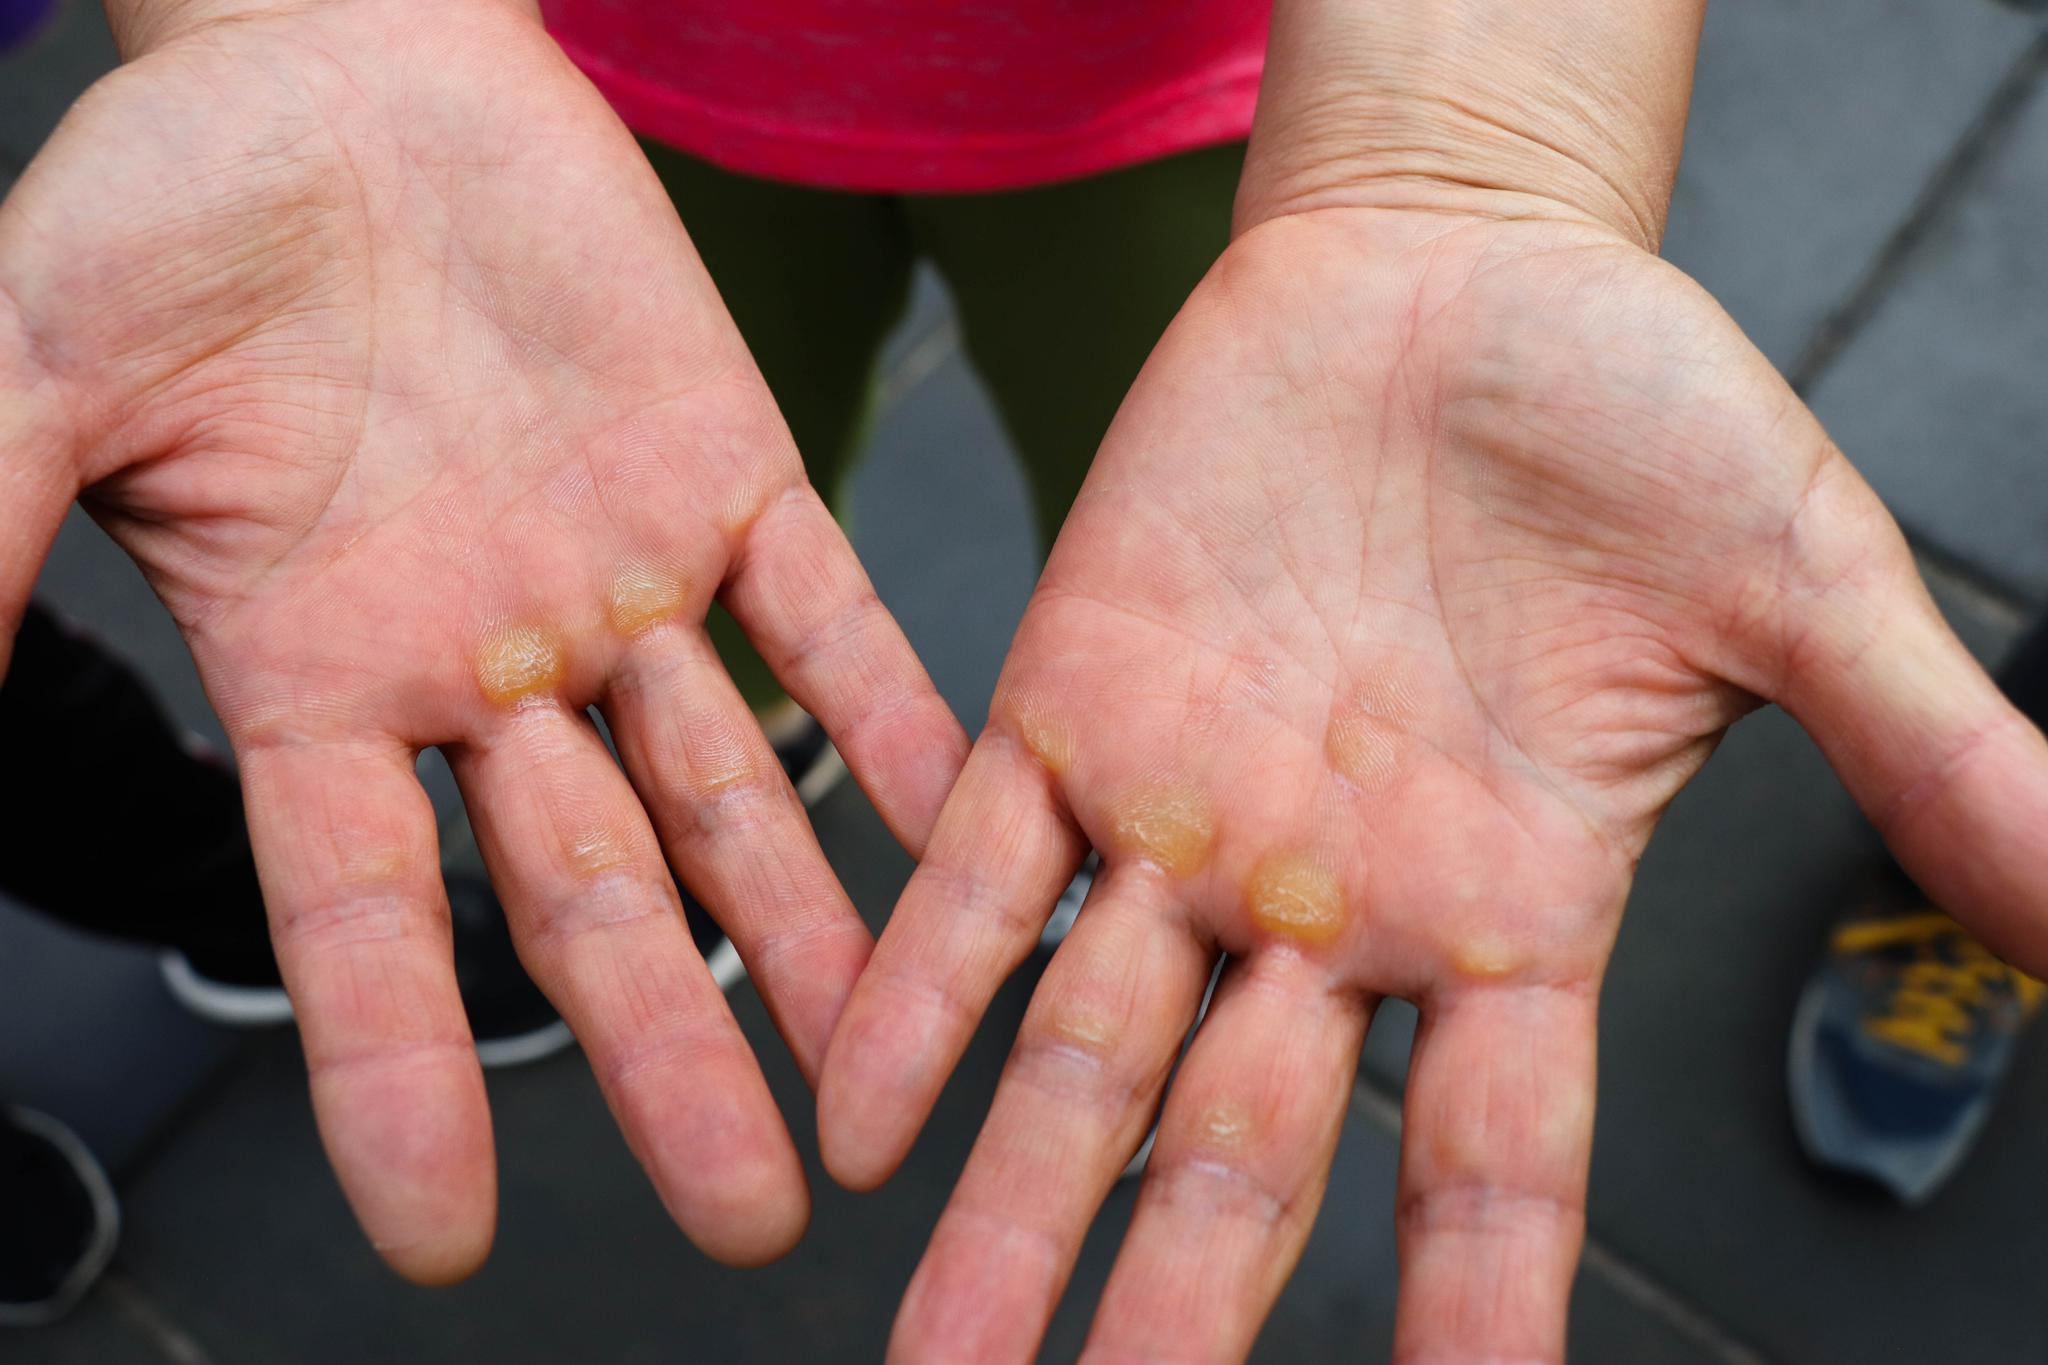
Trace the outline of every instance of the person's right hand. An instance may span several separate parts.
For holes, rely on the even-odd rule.
[[[529,969],[570,1021],[633,1148],[688,1235],[721,1260],[759,1262],[791,1246],[808,1216],[799,1160],[743,1038],[686,934],[666,856],[728,929],[808,1077],[871,946],[764,740],[700,629],[714,593],[732,608],[795,697],[823,721],[895,834],[916,853],[963,758],[966,743],[813,490],[765,387],[632,137],[523,8],[494,0],[340,0],[322,5],[164,4],[114,16],[130,61],[82,99],[0,209],[0,423],[18,542],[0,553],[0,625],[10,627],[63,506],[75,491],[139,563],[182,627],[239,758],[275,941],[303,1031],[316,1110],[332,1162],[371,1241],[406,1276],[444,1282],[476,1267],[492,1237],[494,1181],[485,1095],[452,972],[432,810],[413,772],[423,746],[448,752]],[[601,705],[625,766],[615,766],[584,707]]]

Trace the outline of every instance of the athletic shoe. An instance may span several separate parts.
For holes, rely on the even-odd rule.
[[[452,871],[445,875],[453,930],[456,975],[481,1064],[489,1069],[522,1065],[557,1053],[575,1041],[568,1027],[520,966],[501,906],[486,880]],[[253,950],[233,955],[167,951],[160,960],[164,979],[173,996],[191,1012],[214,1023],[241,1028],[287,1023],[294,1015],[273,957]]]
[[[0,1207],[7,1211],[0,1223],[0,1327],[45,1325],[63,1317],[103,1273],[118,1243],[119,1211],[109,1180],[91,1153],[69,1128],[42,1113],[22,1108],[0,1107]]]
[[[1874,1180],[1908,1205],[1923,1202],[1950,1176],[1974,1144],[2009,1067],[2022,1026],[2048,995],[2048,988],[1998,959],[1894,870],[1834,930],[1827,953],[1802,994],[1790,1040],[1789,1073],[1792,1109],[1801,1144],[1817,1163]]]

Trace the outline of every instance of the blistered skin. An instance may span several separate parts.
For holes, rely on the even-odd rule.
[[[1116,1031],[1111,1022],[1098,1013],[1082,1008],[1066,1008],[1054,1013],[1048,1023],[1049,1030],[1063,1041],[1087,1053],[1100,1054],[1107,1053],[1115,1040]]]
[[[1315,860],[1297,853],[1268,856],[1257,864],[1246,888],[1246,906],[1253,924],[1264,932],[1312,945],[1323,945],[1335,939],[1344,927],[1345,911],[1341,889],[1333,872]]]
[[[1215,1152],[1231,1152],[1246,1146],[1255,1126],[1250,1110],[1242,1104],[1231,1100],[1221,1100],[1205,1108],[1198,1117],[1192,1135],[1201,1146]]]
[[[1384,722],[1354,707],[1344,707],[1332,718],[1327,734],[1327,753],[1335,770],[1354,785],[1369,793],[1378,793],[1390,786],[1399,769],[1400,747],[1398,737],[1388,732]]]
[[[1510,975],[1518,965],[1517,955],[1508,943],[1500,939],[1487,936],[1478,936],[1460,944],[1453,950],[1451,964],[1456,971],[1469,978],[1484,980],[1497,979]]]
[[[1060,776],[1071,766],[1074,754],[1074,742],[1071,729],[1056,711],[1035,698],[1027,696],[1017,699],[1012,708],[1012,715],[1020,737],[1027,750],[1051,775]]]
[[[1326,752],[1334,769],[1352,785],[1368,793],[1379,794],[1393,786],[1401,773],[1411,741],[1410,734],[1416,706],[1407,689],[1385,682],[1377,686],[1360,686],[1350,700],[1340,705],[1330,722],[1326,735]]]
[[[613,579],[609,608],[610,621],[615,631],[626,636],[637,635],[678,615],[687,601],[686,585],[675,575],[637,565],[623,570]]]
[[[499,630],[488,637],[476,656],[475,673],[480,689],[488,700],[497,705],[512,705],[556,690],[566,674],[566,650],[558,634],[536,626],[515,626]]]
[[[1194,874],[1206,862],[1213,838],[1213,823],[1206,801],[1191,788],[1177,785],[1145,787],[1129,794],[1113,814],[1112,841],[1117,852],[1151,862],[1170,875],[1182,878]]]
[[[597,826],[583,832],[569,843],[564,851],[567,864],[581,877],[587,880],[594,880],[629,866],[633,861],[633,851],[619,832],[605,826]]]

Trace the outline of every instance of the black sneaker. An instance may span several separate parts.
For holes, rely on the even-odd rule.
[[[0,1326],[34,1326],[55,1322],[70,1310],[105,1270],[118,1241],[119,1213],[111,1185],[97,1161],[70,1128],[41,1113],[23,1108],[0,1107],[0,1209],[7,1211],[0,1223]]]
[[[454,874],[446,879],[453,928],[455,973],[482,1067],[501,1068],[527,1064],[558,1053],[575,1041],[567,1024],[526,973],[517,956],[502,906],[487,880]]]
[[[559,1052],[574,1042],[571,1031],[520,965],[500,903],[485,879],[452,872],[445,875],[453,929],[456,974],[481,1064],[489,1069],[524,1065]],[[244,1028],[280,1024],[292,1019],[292,1007],[272,956],[252,949],[235,953],[166,952],[161,960],[164,979],[173,996],[192,1013],[218,1024]]]

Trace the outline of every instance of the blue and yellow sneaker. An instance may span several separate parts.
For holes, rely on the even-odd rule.
[[[1827,953],[1802,994],[1791,1034],[1789,1072],[1792,1111],[1802,1145],[1815,1162],[1874,1180],[1909,1205],[1923,1202],[1951,1175],[1975,1142],[2009,1067],[2022,1026],[2048,996],[2048,987],[2001,961],[1894,870],[1832,934]]]

